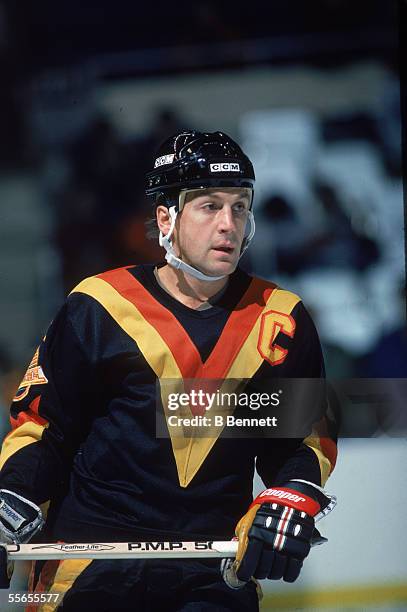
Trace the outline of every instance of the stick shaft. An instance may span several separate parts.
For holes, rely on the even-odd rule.
[[[84,558],[89,559],[155,559],[170,558],[174,559],[191,558],[218,558],[235,557],[237,550],[237,541],[215,541],[193,542],[188,541],[184,542],[132,542],[110,543],[77,543],[13,544],[7,546],[8,557],[11,561],[28,560],[56,560]]]

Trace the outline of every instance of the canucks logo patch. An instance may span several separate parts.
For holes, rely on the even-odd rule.
[[[38,363],[39,355],[39,349],[37,349],[20,384],[13,400],[14,401],[20,401],[27,396],[32,385],[48,384],[48,380],[45,375],[42,368]]]

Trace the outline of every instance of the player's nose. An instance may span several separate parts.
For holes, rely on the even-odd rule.
[[[218,229],[223,232],[230,232],[235,230],[235,222],[232,209],[227,206],[223,206],[221,210],[219,211],[218,216],[219,214],[218,221]]]

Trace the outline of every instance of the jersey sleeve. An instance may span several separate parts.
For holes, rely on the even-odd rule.
[[[62,485],[68,474],[75,451],[88,432],[97,393],[95,373],[90,352],[94,343],[90,337],[87,343],[84,336],[91,334],[91,323],[83,308],[83,297],[71,296],[57,314],[31,361],[13,401],[10,411],[11,430],[4,440],[0,457],[0,486],[14,491],[39,504],[49,501],[58,487]],[[81,321],[81,330],[76,329],[75,321]]]
[[[323,486],[334,468],[337,454],[336,441],[336,430],[334,420],[330,413],[330,407],[323,385],[319,386],[318,406],[312,406],[313,421],[309,427],[309,434],[305,437],[289,437],[264,440],[257,455],[256,468],[266,487],[281,485],[292,479],[302,479]],[[295,332],[292,338],[279,334],[277,339],[286,351],[286,358],[279,368],[278,376],[282,379],[293,379],[292,384],[309,379],[325,379],[325,372],[322,351],[318,335],[314,324],[303,303],[298,302],[291,314],[295,322]]]

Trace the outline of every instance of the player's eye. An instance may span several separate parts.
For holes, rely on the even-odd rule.
[[[233,207],[234,212],[240,215],[246,214],[248,210],[248,209],[245,203],[241,202],[237,202]]]
[[[202,206],[203,209],[208,210],[216,210],[219,208],[218,205],[213,202],[205,202]]]

